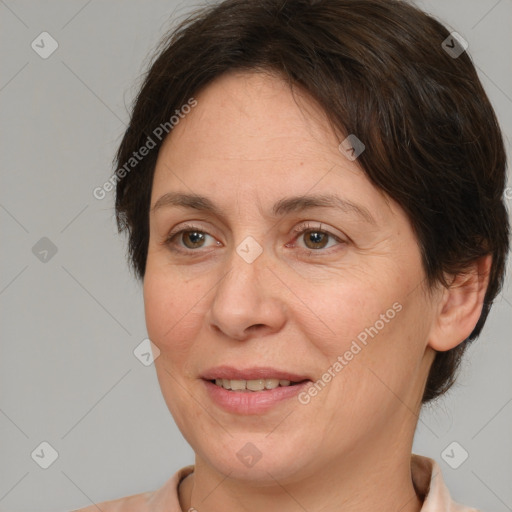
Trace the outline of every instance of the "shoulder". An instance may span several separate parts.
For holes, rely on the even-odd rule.
[[[477,509],[460,504],[453,500],[443,478],[442,472],[440,467],[434,459],[412,453],[411,460],[411,472],[414,486],[416,491],[424,500],[423,506],[420,512],[482,512]]]
[[[70,512],[98,512],[99,509],[102,512],[173,512],[182,511],[179,505],[178,490],[179,482],[194,471],[194,466],[190,465],[180,469],[157,490],[128,496],[123,498],[92,504],[84,508],[76,509]]]
[[[149,505],[153,492],[145,492],[118,499],[107,501],[101,503],[93,504],[84,508],[74,510],[71,512],[98,512],[98,510],[105,512],[149,512]]]

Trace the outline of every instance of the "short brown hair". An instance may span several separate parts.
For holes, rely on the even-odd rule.
[[[395,0],[228,0],[206,7],[187,18],[163,40],[134,104],[130,123],[116,155],[116,168],[123,166],[152,133],[213,79],[231,70],[276,72],[291,84],[300,85],[323,107],[334,128],[345,134],[355,134],[367,147],[357,160],[368,178],[402,207],[408,216],[418,240],[428,284],[439,282],[447,286],[443,273],[458,275],[480,256],[492,254],[492,267],[481,316],[469,338],[450,351],[437,353],[424,391],[423,403],[433,399],[450,388],[464,350],[480,334],[493,301],[502,287],[509,242],[509,222],[503,199],[506,177],[506,153],[497,120],[467,51],[455,58],[441,44],[451,34],[440,22],[405,1]],[[138,277],[144,277],[149,238],[149,212],[153,175],[161,139],[153,150],[116,184],[116,217],[120,231],[128,230],[130,262]]]

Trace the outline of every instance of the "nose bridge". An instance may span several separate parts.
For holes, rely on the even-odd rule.
[[[279,306],[274,292],[276,287],[271,284],[267,259],[269,255],[264,252],[261,244],[253,236],[246,236],[237,246],[233,247],[227,263],[227,274],[221,279],[216,290],[211,304],[210,319],[211,323],[231,337],[242,340],[247,334],[246,330],[255,325],[262,325],[272,330],[277,329],[283,320],[282,310]]]
[[[261,275],[265,273],[266,259],[263,254],[263,249],[253,236],[247,236],[237,246],[233,247],[227,263],[228,274],[222,280],[219,284],[216,296],[217,299],[227,300],[232,303],[234,312],[239,300],[250,301],[255,307],[266,290],[261,287],[262,281]]]

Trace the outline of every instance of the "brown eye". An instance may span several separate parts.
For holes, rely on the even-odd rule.
[[[204,242],[205,238],[205,233],[198,231],[181,231],[182,237],[181,238],[185,246],[190,249],[194,249],[202,246]]]
[[[205,232],[201,229],[192,225],[184,225],[181,230],[170,233],[165,240],[165,244],[174,252],[189,253],[195,252],[199,253],[201,248],[208,248],[207,241],[208,236],[215,242],[213,245],[222,245],[214,239],[214,237]]]
[[[303,232],[303,240],[305,241],[305,245],[310,249],[321,249],[325,247],[328,243],[329,233],[321,231],[315,230],[316,231],[310,230],[312,231],[307,231]]]
[[[313,225],[308,223],[299,226],[292,231],[296,234],[295,243],[300,242],[298,244],[301,249],[309,255],[316,255],[320,256],[328,254],[333,251],[328,250],[332,248],[336,251],[336,245],[346,245],[347,241],[328,231],[322,229],[322,225]]]

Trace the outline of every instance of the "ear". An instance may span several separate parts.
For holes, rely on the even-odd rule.
[[[487,255],[476,260],[468,270],[453,277],[449,288],[443,288],[442,294],[439,300],[436,316],[429,340],[429,346],[438,351],[447,351],[457,346],[470,335],[478,321],[482,310],[485,295],[489,281],[489,277],[492,261],[492,255]]]

